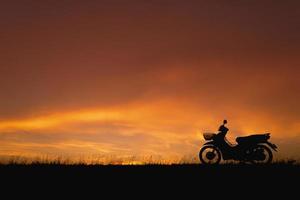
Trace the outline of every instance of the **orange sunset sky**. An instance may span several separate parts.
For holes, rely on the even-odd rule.
[[[217,1],[183,0],[44,0],[0,0],[0,156],[34,156],[38,155],[75,157],[82,156],[158,156],[163,159],[171,160],[175,157],[196,157],[203,142],[202,133],[216,131],[224,118],[228,120],[229,140],[234,144],[236,136],[268,132],[272,134],[271,141],[279,146],[278,158],[300,158],[300,2],[292,0],[282,1],[260,0]]]

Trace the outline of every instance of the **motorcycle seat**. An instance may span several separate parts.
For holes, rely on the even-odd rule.
[[[255,134],[247,136],[242,137],[238,137],[237,136],[236,141],[238,144],[243,143],[250,142],[254,142],[258,143],[267,141],[270,137],[270,134],[268,133],[264,134]]]

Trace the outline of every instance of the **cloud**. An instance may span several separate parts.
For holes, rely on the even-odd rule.
[[[270,4],[266,1],[236,2],[206,2],[194,1],[186,2],[174,0],[161,2],[137,1],[106,1],[38,2],[24,3],[1,2],[0,23],[2,27],[0,73],[0,128],[2,140],[1,152],[43,152],[43,148],[50,152],[128,152],[135,153],[140,152],[184,154],[190,152],[196,152],[204,131],[215,131],[221,121],[225,118],[229,119],[230,133],[229,138],[259,132],[271,132],[274,137],[285,141],[284,137],[291,138],[299,135],[300,108],[299,73],[299,53],[298,4],[295,0]]]
[[[190,101],[186,102],[176,103],[172,101],[159,101],[146,104],[138,103],[118,108],[117,116],[114,108],[97,109],[93,110],[85,110],[68,113],[55,114],[48,116],[41,117],[43,120],[54,119],[56,123],[52,123],[42,126],[33,124],[40,121],[33,119],[28,119],[17,121],[11,124],[22,124],[15,127],[8,127],[3,125],[11,122],[2,122],[1,131],[3,132],[0,134],[2,154],[15,155],[23,154],[28,155],[70,155],[74,156],[83,155],[87,156],[92,155],[98,155],[139,156],[151,155],[162,156],[166,158],[180,157],[186,155],[196,155],[204,141],[202,137],[202,133],[208,131],[217,131],[217,123],[222,121],[221,115],[217,120],[214,114],[206,110],[196,109],[194,104],[192,106]],[[284,132],[285,127],[281,125],[275,126],[277,119],[269,118],[265,116],[257,116],[258,112],[249,112],[239,111],[234,114],[229,122],[230,131],[228,135],[230,141],[234,143],[235,137],[249,134],[258,133],[271,132],[273,140],[283,145],[282,151],[281,155],[294,155],[298,150],[287,148],[287,143],[293,143],[291,138],[297,137],[299,128],[295,123],[295,127],[289,127],[289,133]],[[31,126],[23,127],[24,121]],[[238,116],[244,116],[241,120]],[[267,127],[266,124],[273,124]]]

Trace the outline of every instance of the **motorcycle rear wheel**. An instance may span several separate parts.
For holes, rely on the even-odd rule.
[[[273,159],[273,155],[271,149],[264,145],[257,145],[251,150],[255,152],[256,151],[262,150],[264,155],[264,159],[262,160],[256,160],[254,159],[249,161],[253,164],[269,164],[271,163]]]
[[[207,145],[202,147],[199,153],[199,158],[202,164],[211,165],[219,164],[221,160],[221,153],[218,148],[212,145]]]

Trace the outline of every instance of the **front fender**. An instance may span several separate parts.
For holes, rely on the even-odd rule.
[[[213,141],[209,141],[211,142],[207,142],[203,144],[203,146],[208,145],[215,145],[215,142]]]

